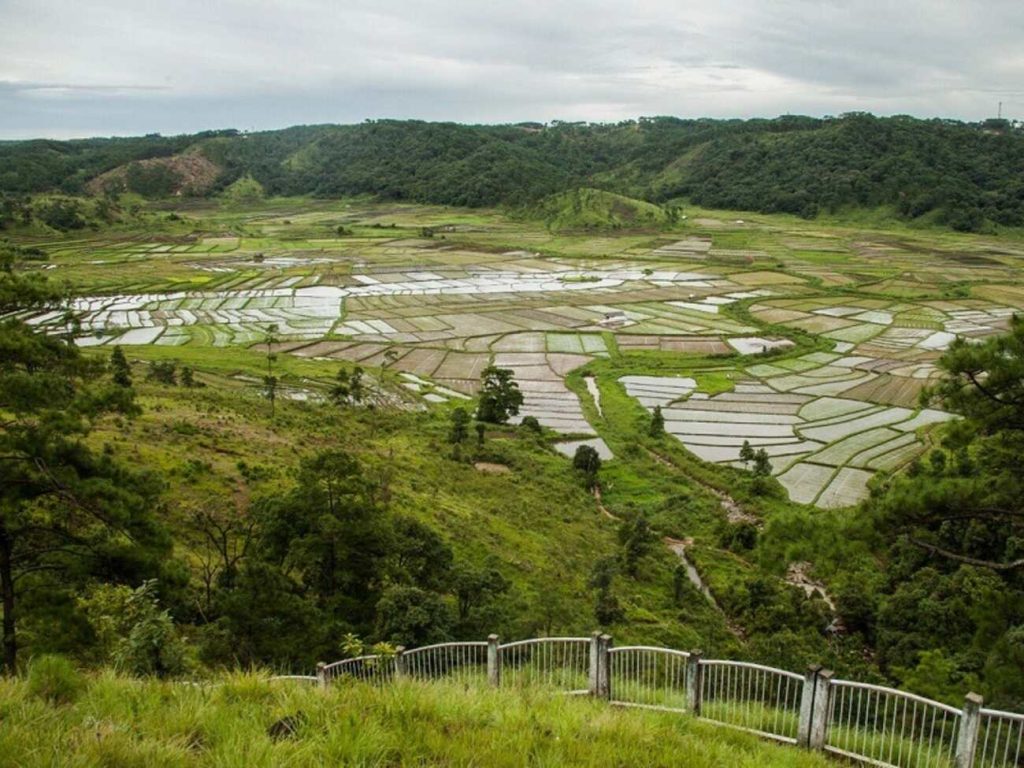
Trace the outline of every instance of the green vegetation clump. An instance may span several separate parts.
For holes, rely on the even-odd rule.
[[[296,682],[271,682],[252,674],[223,675],[193,686],[128,679],[105,673],[92,678],[73,703],[54,708],[32,697],[28,684],[13,678],[0,678],[0,712],[4,713],[0,750],[4,763],[25,768],[51,766],[56,753],[64,763],[95,765],[297,767],[330,765],[391,766],[522,766],[524,761],[549,766],[606,766],[611,764],[698,768],[825,768],[825,758],[792,747],[775,745],[678,714],[615,709],[602,702],[532,688],[493,690],[478,684],[404,683],[382,689],[342,682],[324,691]]]
[[[52,704],[60,705],[73,703],[87,686],[83,677],[69,660],[57,655],[42,655],[33,659],[28,669],[25,685],[28,694]]]
[[[259,201],[266,195],[263,186],[250,175],[246,174],[232,183],[223,191],[222,195],[224,199],[231,203],[240,205],[249,204]]]
[[[536,215],[545,221],[547,228],[553,232],[585,230],[623,229],[648,229],[659,228],[671,222],[674,217],[661,207],[647,202],[596,189],[580,188],[551,196],[541,201],[536,207]]]

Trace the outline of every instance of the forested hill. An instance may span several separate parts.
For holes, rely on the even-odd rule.
[[[879,118],[860,113],[825,119],[787,116],[769,120],[683,120],[665,117],[611,124],[560,123],[489,126],[382,120],[347,126],[306,126],[249,134],[223,130],[188,136],[55,141],[39,140],[0,143],[0,193],[11,195],[57,191],[74,194],[116,187],[155,197],[181,193],[213,195],[243,176],[251,175],[269,194],[335,196],[362,194],[450,205],[521,205],[583,185],[660,203],[679,197],[709,207],[793,213],[807,217],[844,208],[887,206],[906,218],[924,217],[963,230],[978,230],[988,223],[1024,226],[1024,130],[1003,120],[975,124],[904,117]],[[184,178],[197,154],[214,165],[214,177]]]

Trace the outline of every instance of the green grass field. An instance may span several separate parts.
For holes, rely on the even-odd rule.
[[[442,683],[409,683],[381,690],[362,685],[338,685],[323,691],[301,683],[271,682],[255,674],[234,674],[195,684],[132,680],[104,674],[91,677],[56,705],[25,680],[0,679],[0,765],[33,768],[37,766],[220,766],[366,766],[610,766],[619,765],[762,768],[811,768],[828,764],[824,758],[673,714],[617,709],[603,703],[540,689],[495,690]]]

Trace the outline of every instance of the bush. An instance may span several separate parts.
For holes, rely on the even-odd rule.
[[[53,704],[70,704],[76,700],[85,687],[85,681],[69,660],[59,655],[44,655],[32,659],[28,669],[28,688],[30,693]]]
[[[523,418],[520,426],[526,430],[536,434],[542,434],[542,427],[537,419],[532,416],[527,416]]]
[[[119,671],[132,675],[174,676],[185,672],[191,665],[188,649],[176,628],[168,611],[162,609],[156,595],[156,582],[150,579],[134,590],[127,586],[104,584],[95,587],[77,601],[88,621],[97,640],[97,651],[100,663],[111,664]]]

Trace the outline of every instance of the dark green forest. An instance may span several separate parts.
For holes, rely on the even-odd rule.
[[[175,172],[130,166],[142,160],[198,151],[221,170],[217,180],[201,192],[211,196],[249,174],[270,194],[330,197],[370,194],[386,199],[461,206],[525,206],[551,194],[585,185],[658,203],[683,199],[707,207],[795,214],[807,218],[854,208],[888,207],[906,220],[921,219],[963,231],[1024,224],[1024,131],[1005,120],[970,123],[853,113],[834,118],[784,116],[773,119],[731,120],[648,118],[614,124],[561,123],[488,126],[382,120],[353,125],[304,126],[245,134],[230,129],[176,137],[104,138],[69,141],[34,140],[0,143],[0,193],[11,197],[52,192],[79,194],[99,175],[128,165],[128,188],[149,197],[164,197],[189,180],[172,178]]]

